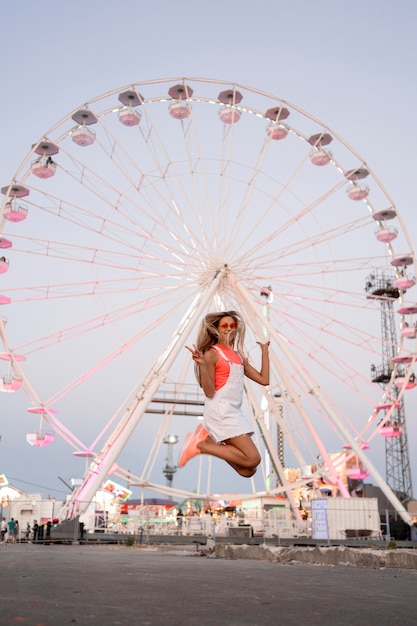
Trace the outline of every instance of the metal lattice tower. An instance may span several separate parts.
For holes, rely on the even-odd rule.
[[[367,277],[365,290],[368,298],[376,299],[380,303],[381,317],[382,351],[382,364],[378,366],[371,365],[371,379],[385,389],[390,380],[394,370],[393,359],[396,355],[397,335],[395,323],[394,304],[401,292],[394,286],[395,272],[386,269],[377,270]],[[397,495],[400,501],[404,504],[413,498],[411,473],[404,402],[400,402],[394,409],[390,418],[400,426],[401,434],[395,437],[386,437],[385,442],[386,474],[386,482]],[[400,391],[394,385],[390,392],[395,402]],[[404,375],[400,366],[397,371],[398,376]]]
[[[277,449],[278,457],[282,466],[285,467],[285,459],[284,436],[284,432],[277,423],[276,439],[277,443]],[[282,402],[277,402],[280,414],[281,420],[283,420],[284,416],[283,406]],[[281,396],[280,392],[273,395],[278,401]]]

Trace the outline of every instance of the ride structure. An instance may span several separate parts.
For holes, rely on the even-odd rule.
[[[72,451],[74,464],[85,463],[83,482],[67,501],[66,517],[74,517],[86,510],[96,490],[112,475],[142,489],[177,497],[217,497],[286,494],[295,516],[299,515],[297,494],[319,494],[323,485],[346,498],[350,497],[348,477],[370,475],[406,522],[412,518],[381,475],[368,442],[380,435],[379,406],[396,405],[413,380],[416,346],[401,333],[392,346],[397,394],[389,383],[383,390],[367,376],[368,364],[380,350],[380,334],[375,332],[375,306],[363,296],[363,274],[378,266],[392,267],[398,282],[405,267],[417,268],[411,242],[394,202],[367,163],[336,132],[306,112],[280,98],[248,86],[210,79],[176,78],[140,82],[109,91],[69,113],[37,140],[9,183],[2,187],[1,244],[8,258],[1,264],[0,301],[9,316],[0,320],[1,356],[5,366],[3,390],[24,392],[29,399],[28,417],[30,432],[55,434],[53,445]],[[268,335],[271,341],[271,385],[265,390],[247,381],[246,402],[253,419],[256,440],[265,460],[255,478],[236,484],[218,460],[200,456],[176,473],[176,487],[161,484],[164,440],[171,431],[181,439],[199,420],[182,402],[185,391],[195,384],[187,343],[192,343],[201,317],[209,311],[238,309],[247,322],[246,351],[255,364],[259,356],[257,341]],[[151,409],[165,387],[176,388],[161,412]],[[404,296],[414,285],[398,285],[399,316],[404,323]],[[264,285],[269,285],[274,295],[264,316]],[[37,430],[32,424],[37,415],[41,422]],[[395,220],[396,228],[387,227],[388,219]],[[191,402],[200,402],[197,389]]]
[[[404,380],[403,363],[408,361],[411,357],[402,357],[397,355],[396,348],[398,344],[395,317],[394,304],[400,296],[400,291],[396,284],[405,276],[407,259],[403,258],[404,265],[400,271],[400,280],[398,281],[395,272],[387,269],[377,270],[368,276],[366,283],[366,291],[368,298],[372,298],[379,303],[381,312],[382,356],[382,363],[377,366],[373,365],[371,371],[372,381],[378,383],[389,394],[390,400],[387,404],[381,406],[380,412],[379,433],[385,440],[386,478],[387,483],[404,504],[412,500],[413,496],[411,469],[407,431],[406,415],[404,398],[400,402],[399,395],[403,387]],[[402,311],[403,317],[401,334],[408,339],[415,339],[415,327],[410,327],[406,320],[411,311]],[[404,387],[406,391],[414,387],[414,375],[412,375]]]

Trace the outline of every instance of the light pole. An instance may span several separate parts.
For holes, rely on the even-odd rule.
[[[173,478],[174,475],[177,470],[177,466],[174,465],[173,460],[173,446],[178,443],[179,439],[177,435],[168,435],[164,438],[163,443],[167,445],[167,449],[166,462],[163,472],[167,480],[167,486],[172,488]],[[172,496],[169,497],[172,499]]]
[[[265,300],[262,308],[262,316],[269,322],[270,315],[269,306],[273,301],[272,287],[270,286],[262,287],[259,295]],[[274,477],[273,476],[273,471],[270,457],[267,450],[265,452],[265,470],[267,486],[267,490],[271,489]],[[264,423],[268,431],[271,428],[269,411],[269,405],[267,399],[263,396],[261,403],[261,409],[264,415]],[[265,338],[269,341],[269,333],[266,325],[264,325],[263,330]]]

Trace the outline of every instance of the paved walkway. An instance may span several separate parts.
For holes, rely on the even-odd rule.
[[[162,550],[122,546],[111,546],[10,544],[0,546],[0,624],[10,626],[18,623],[27,626],[101,625],[146,626],[164,625],[175,626],[260,626],[281,624],[287,626],[368,626],[373,623],[382,626],[411,626],[417,623],[417,571],[363,568],[343,565],[329,566],[296,563],[284,564],[242,559],[229,560],[195,556],[190,550]]]

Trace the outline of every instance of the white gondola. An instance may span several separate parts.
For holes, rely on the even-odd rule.
[[[396,238],[398,234],[398,230],[395,228],[384,227],[386,226],[379,228],[375,233],[377,240],[382,242],[385,243],[389,243],[395,239],[397,239]]]
[[[127,107],[120,110],[118,116],[119,121],[124,125],[130,127],[139,125],[141,118],[141,113],[131,107]]]
[[[85,147],[92,145],[94,143],[96,136],[94,130],[90,129],[83,125],[84,126],[80,126],[72,132],[72,138],[73,142],[80,146]]]
[[[169,105],[169,112],[171,116],[175,119],[185,119],[190,116],[191,112],[191,106],[187,102],[183,101],[178,101]]]
[[[369,188],[367,187],[368,186],[355,184],[348,188],[347,193],[348,197],[352,200],[356,201],[360,201],[364,199],[368,196],[369,192]]]
[[[31,163],[31,170],[33,174],[42,179],[46,179],[51,177],[55,175],[57,165],[48,157],[42,157]]]
[[[310,159],[312,163],[313,164],[317,166],[324,166],[330,163],[332,157],[331,153],[323,149],[322,149],[314,151],[311,155]]]
[[[281,124],[277,124],[273,123],[268,126],[267,131],[268,136],[273,140],[281,140],[287,137],[289,131],[287,127]]]
[[[219,110],[219,116],[222,122],[229,125],[236,123],[240,120],[241,116],[241,112],[235,107],[226,105]]]

